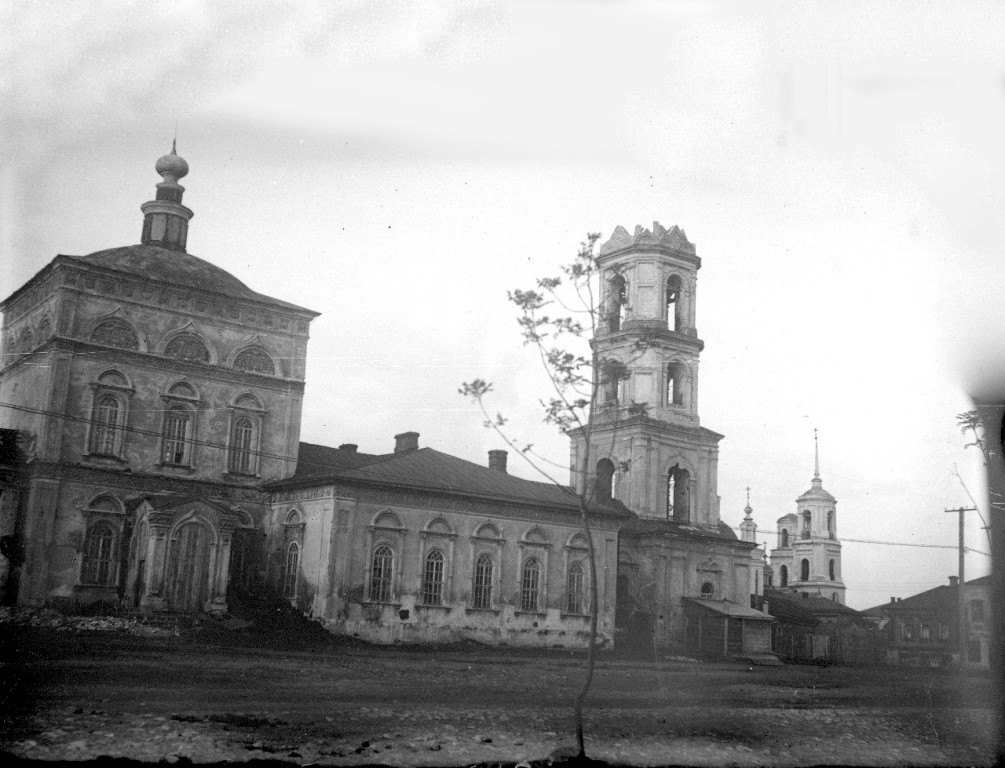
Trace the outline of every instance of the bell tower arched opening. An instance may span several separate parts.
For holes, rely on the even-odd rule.
[[[690,522],[690,473],[678,464],[670,469],[667,479],[667,518],[679,522]]]
[[[665,288],[666,310],[666,317],[668,329],[677,332],[681,332],[683,327],[682,307],[681,296],[681,278],[676,274],[668,277]]]

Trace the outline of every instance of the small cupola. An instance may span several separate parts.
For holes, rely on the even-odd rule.
[[[152,245],[184,252],[186,248],[188,223],[194,214],[190,209],[182,205],[182,197],[185,190],[177,181],[188,174],[189,168],[187,162],[176,153],[176,142],[173,141],[171,152],[159,158],[155,165],[155,170],[162,176],[163,181],[157,184],[156,199],[145,203],[140,207],[145,216],[141,241],[145,245]]]

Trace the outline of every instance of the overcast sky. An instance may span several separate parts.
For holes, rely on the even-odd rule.
[[[954,467],[986,513],[980,461],[954,425],[980,375],[1002,375],[1001,339],[1005,228],[1005,7],[997,3],[603,3],[382,2],[219,4],[168,1],[147,4],[8,2],[1,5],[0,285],[5,296],[60,253],[81,254],[140,240],[140,204],[154,196],[154,161],[169,149],[177,121],[178,151],[190,164],[185,203],[195,211],[187,248],[263,292],[322,312],[312,325],[302,439],[325,444],[358,443],[364,452],[388,452],[398,431],[418,430],[421,444],[480,462],[498,443],[456,388],[476,376],[495,382],[493,408],[508,416],[515,436],[562,465],[568,463],[568,441],[541,424],[542,373],[521,340],[505,291],[557,272],[588,232],[659,223],[682,226],[702,257],[696,307],[702,352],[698,407],[703,425],[723,434],[719,470],[722,519],[738,526],[748,484],[761,538],[775,545],[775,522],[808,487],[813,470],[813,427],[819,428],[823,486],[835,495],[849,605],[860,609],[936,586],[956,571],[956,550],[865,544],[850,539],[956,546],[956,518],[943,509],[971,503]],[[979,518],[970,513],[967,544],[989,551]],[[989,557],[969,554],[967,578],[988,573]],[[511,472],[537,478],[512,455]]]

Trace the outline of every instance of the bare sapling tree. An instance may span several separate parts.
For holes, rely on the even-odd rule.
[[[556,426],[563,434],[580,437],[584,448],[575,472],[577,479],[573,488],[558,482],[543,464],[553,464],[534,452],[532,444],[522,445],[508,429],[508,420],[501,414],[491,415],[486,400],[494,385],[480,378],[463,384],[458,391],[479,406],[484,417],[484,426],[493,430],[509,448],[522,457],[543,477],[565,489],[578,501],[580,524],[588,544],[589,596],[589,632],[584,679],[574,703],[576,747],[579,758],[586,758],[583,730],[583,707],[594,677],[598,628],[598,588],[596,559],[589,512],[597,497],[597,484],[588,482],[593,450],[594,425],[602,413],[606,424],[615,426],[607,453],[611,455],[617,435],[616,424],[622,410],[627,415],[645,415],[645,404],[630,403],[623,408],[618,400],[619,383],[626,376],[624,363],[601,361],[592,340],[600,328],[608,326],[611,314],[623,311],[623,304],[619,298],[604,303],[594,279],[599,273],[594,251],[599,234],[589,233],[572,262],[561,267],[561,277],[538,278],[535,289],[508,291],[508,298],[516,307],[524,345],[536,349],[552,390],[541,401],[545,423]],[[649,340],[636,342],[634,351],[643,351]]]

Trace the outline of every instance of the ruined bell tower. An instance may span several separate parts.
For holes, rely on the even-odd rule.
[[[595,483],[599,495],[612,494],[640,516],[713,529],[719,525],[719,499],[717,493],[718,434],[701,426],[698,414],[698,364],[703,345],[696,332],[695,311],[697,273],[701,263],[692,244],[678,226],[667,229],[654,222],[652,230],[637,226],[633,235],[619,225],[597,255],[603,313],[593,342],[596,353],[599,394],[588,467],[582,467],[586,441],[582,431],[572,434],[571,461],[573,484]]]

